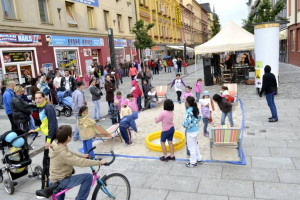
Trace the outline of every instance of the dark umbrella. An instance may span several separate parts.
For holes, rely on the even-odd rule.
[[[165,60],[170,59],[172,57],[170,56],[166,56],[162,59]]]

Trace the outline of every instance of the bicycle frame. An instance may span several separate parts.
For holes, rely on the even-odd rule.
[[[111,198],[115,199],[115,197],[111,194],[110,193],[107,189],[104,183],[101,179],[97,174],[93,167],[90,167],[90,168],[92,171],[93,176],[93,180],[91,185],[91,189],[93,187],[96,181],[97,181],[102,185],[101,189],[103,193],[104,193]],[[57,197],[63,194],[72,189],[73,188],[68,188],[64,190],[63,190],[58,193],[54,194],[52,194],[52,200],[57,200]]]

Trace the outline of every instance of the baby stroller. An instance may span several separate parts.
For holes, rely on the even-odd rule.
[[[62,111],[66,117],[70,117],[72,114],[72,98],[71,91],[67,90],[69,91],[58,91],[57,94],[59,107],[60,105],[62,108],[61,110],[57,109],[56,110],[56,116],[59,117]]]
[[[28,165],[31,172],[28,178],[37,177],[40,181],[42,177],[42,166],[36,166],[33,171],[31,165],[32,161],[29,155],[29,149],[31,145],[36,138],[39,133],[26,133],[21,130],[14,130],[12,131],[8,131],[4,133],[4,134],[0,136],[0,149],[3,155],[2,162],[5,166],[0,169],[0,184],[3,180],[4,171],[8,173],[8,179],[4,180],[5,190],[9,195],[13,194],[15,190],[15,185],[17,185],[17,182],[13,181],[28,174]],[[28,144],[27,137],[30,135],[34,135],[32,140],[30,144]]]

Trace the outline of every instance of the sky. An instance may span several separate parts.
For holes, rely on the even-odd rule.
[[[220,21],[222,27],[226,26],[231,20],[235,22],[237,24],[241,26],[242,24],[242,19],[246,19],[248,15],[248,8],[246,4],[247,0],[196,0],[200,3],[210,3],[210,5],[213,12],[213,5],[215,8],[215,12],[218,14]]]

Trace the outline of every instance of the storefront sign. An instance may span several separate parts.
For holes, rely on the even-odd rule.
[[[41,36],[39,35],[29,35],[19,34],[1,33],[0,36],[0,46],[40,46],[42,45],[41,40]]]
[[[181,27],[181,15],[180,6],[176,6],[176,21],[177,27]]]
[[[77,37],[61,36],[51,35],[46,35],[46,39],[48,46],[103,46],[104,44],[103,39],[101,38],[95,38]]]
[[[148,47],[146,50],[145,48],[145,55],[146,57],[151,56],[151,51]]]
[[[151,50],[158,51],[159,49],[159,47],[157,46],[153,46],[151,49]]]
[[[92,6],[99,7],[99,5],[98,0],[73,0],[73,1],[82,3]]]
[[[3,52],[3,55],[4,63],[17,62],[33,61],[32,60],[31,53],[29,52]]]
[[[114,43],[115,47],[127,47],[127,43],[126,39],[114,39]]]

